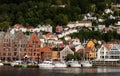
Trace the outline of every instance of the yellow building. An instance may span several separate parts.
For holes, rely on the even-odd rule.
[[[93,41],[91,40],[88,42],[86,47],[89,48],[94,48],[95,45]]]
[[[98,54],[94,51],[88,51],[90,52],[86,52],[86,59],[95,59],[96,58],[96,54]]]
[[[57,51],[52,51],[52,59],[55,60],[59,60],[59,52]]]
[[[95,50],[95,42],[94,44],[93,40],[89,40],[91,41],[87,41],[89,42],[87,43],[85,51],[86,51],[86,59],[92,59],[96,58],[96,54],[97,54]]]

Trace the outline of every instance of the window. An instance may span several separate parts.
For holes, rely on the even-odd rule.
[[[3,53],[4,56],[6,56],[6,53]]]
[[[14,52],[14,56],[18,55],[16,54],[18,53]]]
[[[36,54],[37,53],[34,53],[34,57]]]
[[[8,56],[11,56],[11,53],[8,53]]]

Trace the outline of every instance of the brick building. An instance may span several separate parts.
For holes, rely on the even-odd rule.
[[[34,32],[30,37],[28,40],[27,46],[28,44],[28,50],[27,48],[28,52],[28,56],[30,57],[30,59],[34,60],[38,59],[38,57],[40,54],[41,42],[36,32]]]

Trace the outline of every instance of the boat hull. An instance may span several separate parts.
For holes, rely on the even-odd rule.
[[[46,68],[44,69],[54,68],[55,66],[54,65],[46,64],[38,64],[39,68]]]
[[[60,67],[58,68],[64,68],[68,66],[65,64],[60,63],[56,63],[55,66],[56,68]]]
[[[82,64],[82,67],[92,67],[92,64]]]
[[[81,67],[81,64],[70,64],[70,67],[75,67],[73,68]]]
[[[54,68],[55,66],[52,61],[43,61],[43,62],[38,64],[39,68],[46,68],[44,69]]]
[[[92,67],[92,63],[89,61],[84,61],[81,63],[82,67]]]
[[[5,64],[1,63],[0,62],[0,66],[3,66]]]

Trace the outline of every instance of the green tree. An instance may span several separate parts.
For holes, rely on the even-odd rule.
[[[45,22],[45,24],[49,24],[52,25],[53,23],[51,19],[46,19]]]
[[[72,54],[68,54],[65,58],[65,60],[69,61],[70,60],[74,59],[74,55]]]
[[[56,24],[62,25],[66,25],[68,23],[68,19],[67,15],[61,14],[60,14],[57,16],[56,17],[54,21],[56,21]]]
[[[1,23],[0,24],[0,30],[2,30],[7,31],[7,30],[9,27],[9,22],[5,21]]]
[[[76,52],[74,52],[74,60],[79,60],[80,58],[79,54]]]

